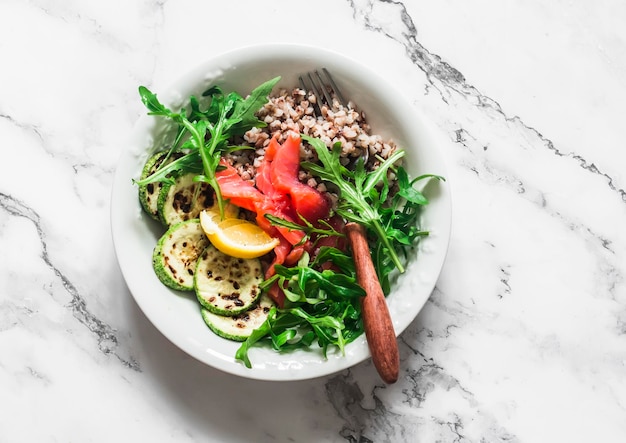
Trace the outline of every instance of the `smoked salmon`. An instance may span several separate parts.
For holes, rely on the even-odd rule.
[[[220,164],[224,168],[215,174],[223,197],[235,205],[256,213],[256,223],[272,237],[279,239],[279,245],[274,248],[274,259],[266,273],[266,279],[274,275],[275,264],[295,265],[305,251],[311,249],[311,242],[305,239],[305,234],[302,230],[290,229],[274,225],[264,216],[268,214],[293,223],[303,225],[303,219],[312,224],[318,225],[320,220],[328,219],[330,211],[328,200],[317,190],[298,180],[300,165],[300,147],[301,141],[299,135],[289,135],[287,140],[281,145],[274,136],[266,150],[264,160],[257,170],[255,184],[242,179],[234,168],[222,160]],[[284,302],[284,295],[282,288],[275,286],[268,293],[281,308]]]
[[[299,181],[298,175],[300,167],[300,150],[301,140],[299,136],[290,134],[280,148],[273,147],[275,150],[271,164],[270,173],[272,184],[277,191],[287,194],[291,198],[291,202],[296,213],[312,224],[317,224],[319,220],[326,218],[329,212],[329,204],[325,197],[318,191],[312,187]],[[278,143],[276,138],[272,138],[270,145]]]

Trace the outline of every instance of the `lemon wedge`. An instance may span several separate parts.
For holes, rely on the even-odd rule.
[[[203,230],[211,243],[221,252],[232,257],[244,259],[250,259],[259,257],[268,253],[279,244],[279,240],[271,237],[256,224],[242,219],[230,217],[226,214],[226,218],[222,219],[217,211],[211,209],[200,212],[200,223]]]

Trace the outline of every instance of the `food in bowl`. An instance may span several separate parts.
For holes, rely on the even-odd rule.
[[[343,227],[346,221],[356,221],[369,228],[372,257],[386,295],[391,290],[391,274],[404,271],[405,258],[426,232],[419,229],[418,218],[427,200],[415,185],[418,181],[440,176],[423,175],[411,180],[401,163],[404,151],[371,131],[364,114],[352,104],[345,108],[321,105],[315,113],[315,95],[299,88],[271,93],[280,78],[273,78],[255,88],[245,99],[236,92],[224,93],[219,84],[207,88],[202,97],[189,97],[189,106],[175,112],[162,105],[155,94],[142,86],[140,96],[151,114],[174,122],[177,136],[148,160],[137,182],[143,211],[163,223],[164,232],[154,249],[153,264],[157,276],[166,286],[179,291],[194,291],[201,308],[202,318],[213,331],[225,338],[244,342],[234,356],[249,367],[248,349],[263,341],[282,352],[317,345],[325,355],[329,347],[343,348],[363,333],[359,302],[365,291],[357,284],[353,261],[344,240]]]

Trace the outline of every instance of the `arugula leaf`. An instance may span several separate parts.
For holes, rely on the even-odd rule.
[[[381,159],[381,164],[376,170],[369,172],[365,170],[363,159],[359,159],[352,172],[340,163],[341,144],[336,143],[330,151],[322,140],[303,135],[303,139],[315,149],[321,164],[311,163],[303,163],[303,167],[339,191],[339,200],[336,212],[347,220],[356,222],[365,226],[371,234],[369,244],[378,277],[385,294],[390,292],[390,276],[396,268],[400,273],[404,272],[404,265],[410,249],[414,247],[418,238],[429,234],[417,228],[421,207],[427,204],[429,200],[414,186],[418,181],[429,178],[443,180],[443,177],[434,175],[422,175],[411,181],[403,166],[394,166],[405,154],[403,150],[397,150],[386,160]],[[387,177],[389,169],[396,174],[397,191],[390,197],[390,189]]]
[[[235,359],[243,362],[247,368],[251,368],[252,366],[248,356],[249,349],[256,343],[268,335],[272,329],[272,321],[276,316],[276,307],[271,307],[266,320],[259,327],[252,331],[251,335],[244,341],[235,353]]]
[[[349,256],[334,248],[322,249],[326,258],[335,263],[335,259],[341,262],[344,269],[338,272],[330,270],[318,271],[313,269],[307,255],[294,267],[289,268],[279,265],[275,265],[276,275],[261,284],[265,289],[276,282],[284,288],[288,300],[283,309],[272,308],[265,322],[251,334],[249,338],[241,344],[235,355],[236,359],[241,361],[248,367],[252,367],[247,353],[251,347],[258,343],[267,343],[280,352],[302,348],[308,348],[316,341],[325,355],[329,346],[335,346],[343,353],[346,344],[354,340],[364,332],[360,315],[360,299],[364,294],[364,290],[357,284],[353,263],[347,264]]]
[[[149,111],[149,115],[159,115],[169,117],[174,114],[174,113],[167,108],[161,104],[156,95],[149,90],[143,86],[138,87],[140,97],[143,103]]]
[[[264,214],[264,216],[272,225],[286,228],[290,230],[302,231],[306,234],[306,238],[303,238],[302,243],[313,235],[324,236],[324,237],[333,236],[343,237],[345,235],[337,231],[325,221],[320,221],[320,225],[328,227],[325,229],[316,227],[303,217],[301,217],[302,225],[270,214]]]
[[[387,184],[387,170],[397,161],[405,155],[404,150],[397,150],[373,172],[367,173],[364,168],[362,158],[358,161],[354,172],[349,171],[340,162],[341,145],[337,142],[330,152],[322,140],[304,135],[301,137],[315,149],[321,165],[308,162],[302,164],[303,167],[330,184],[334,184],[339,190],[339,205],[336,212],[346,219],[362,224],[375,233],[384,246],[398,270],[404,273],[404,267],[383,227],[380,212],[376,209],[380,206],[381,201],[375,187],[380,181]]]
[[[233,121],[238,120],[238,122],[232,125],[234,130],[241,130],[241,128],[252,127],[262,127],[266,126],[265,122],[258,119],[255,115],[258,110],[267,102],[267,97],[271,92],[276,83],[280,80],[280,77],[276,77],[256,87],[245,100],[236,102],[231,118]]]
[[[162,165],[156,172],[142,180],[133,180],[137,185],[142,186],[150,183],[159,182],[174,183],[174,176],[184,172],[202,173],[202,167],[199,155],[197,151],[193,151],[169,163],[165,164],[165,160]]]
[[[224,210],[224,203],[219,185],[215,176],[222,154],[229,152],[228,140],[256,126],[261,127],[266,124],[255,117],[255,112],[268,101],[268,96],[280,77],[276,77],[261,84],[245,99],[236,92],[232,92],[225,96],[221,88],[215,86],[206,90],[202,95],[211,99],[207,109],[202,110],[200,103],[196,97],[190,97],[190,111],[187,117],[184,112],[176,113],[162,104],[154,93],[144,86],[139,86],[139,94],[150,115],[160,116],[170,119],[179,125],[176,140],[171,150],[178,149],[178,145],[185,140],[183,146],[191,151],[184,160],[172,162],[156,171],[153,175],[138,183],[146,184],[155,181],[171,181],[171,173],[192,172],[196,174],[196,180],[208,183],[215,192],[221,215]],[[189,160],[200,159],[201,169]]]
[[[354,261],[352,257],[344,252],[334,247],[324,246],[320,248],[320,249],[314,260],[311,264],[312,267],[316,267],[327,262],[332,262],[342,272],[349,275],[355,275]]]

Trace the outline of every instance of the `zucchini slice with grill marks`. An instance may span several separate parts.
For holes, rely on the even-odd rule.
[[[175,184],[164,183],[158,197],[157,206],[159,219],[166,225],[170,226],[185,220],[198,218],[201,211],[212,206],[214,202],[214,190],[206,183],[195,182],[194,177],[198,174],[192,173],[188,173],[175,178]]]
[[[198,219],[193,219],[171,226],[159,240],[153,252],[153,268],[160,281],[170,288],[183,291],[194,291],[194,275],[197,264],[198,258],[210,243],[203,230]]]
[[[260,260],[256,259],[242,259],[231,257],[217,250],[214,246],[210,245],[204,251],[198,259],[194,277],[195,289],[198,300],[204,308],[218,315],[235,316],[251,308],[261,295],[260,284],[263,280],[263,273]]]
[[[218,315],[204,308],[201,309],[202,316],[205,322],[212,331],[218,335],[224,338],[237,341],[244,341],[251,335],[252,331],[261,326],[266,319],[271,308],[274,304],[267,295],[261,295],[259,302],[248,310],[235,316],[226,316]]]
[[[159,221],[158,208],[158,201],[160,192],[163,186],[163,182],[155,182],[144,185],[138,187],[139,200],[144,211],[154,219]],[[148,158],[142,170],[140,179],[144,179],[156,172],[166,159],[168,151],[160,151]],[[183,155],[184,154],[175,152],[167,160],[167,164]]]

